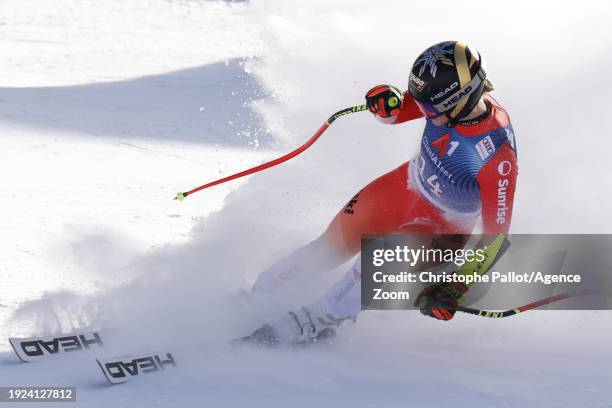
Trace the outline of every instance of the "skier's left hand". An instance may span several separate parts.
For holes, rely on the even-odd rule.
[[[451,320],[456,312],[463,295],[468,289],[463,283],[441,283],[429,286],[422,290],[415,302],[415,306],[419,307],[422,314],[441,320]]]
[[[379,85],[368,90],[365,97],[368,110],[378,117],[383,119],[396,116],[400,113],[403,98],[403,93],[397,88],[390,85]]]

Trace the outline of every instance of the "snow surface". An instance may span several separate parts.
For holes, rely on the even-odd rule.
[[[229,350],[226,339],[247,333],[295,302],[317,298],[338,273],[314,281],[310,289],[249,308],[239,307],[232,294],[251,285],[260,269],[318,235],[341,206],[366,183],[412,157],[418,146],[422,123],[385,127],[364,113],[340,119],[311,150],[284,166],[195,195],[181,203],[170,200],[178,192],[277,156],[304,142],[335,110],[362,103],[364,90],[381,82],[405,87],[412,58],[433,42],[458,38],[475,45],[485,57],[500,100],[509,109],[517,135],[520,169],[513,233],[610,233],[611,185],[607,157],[610,133],[604,123],[610,105],[603,78],[612,70],[611,37],[607,22],[612,7],[605,2],[433,2],[419,5],[406,2],[325,1],[291,2],[276,0],[241,2],[134,0],[128,2],[81,0],[5,0],[0,3],[0,171],[2,175],[0,237],[0,338],[65,332],[76,328],[133,327],[132,335],[114,353],[130,352],[142,346],[174,350],[182,368],[171,375],[156,375],[109,388],[89,354],[27,365],[17,362],[6,341],[0,342],[0,385],[77,385],[79,406],[181,406],[349,406],[416,405],[466,407],[610,407],[611,314],[607,312],[534,312],[497,322],[464,315],[444,324],[411,312],[362,312],[357,324],[344,324],[335,347],[318,350],[283,351]]]

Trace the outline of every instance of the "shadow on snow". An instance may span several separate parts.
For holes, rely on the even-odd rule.
[[[265,92],[255,78],[244,71],[241,58],[199,67],[122,81],[58,87],[0,88],[0,121],[39,128],[73,132],[94,136],[109,135],[125,138],[159,139],[228,145],[235,146],[269,145],[272,138],[265,130],[263,122],[251,107],[251,102],[267,97]]]

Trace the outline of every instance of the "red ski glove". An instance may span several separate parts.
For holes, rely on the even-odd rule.
[[[380,118],[387,118],[397,116],[400,112],[403,99],[403,93],[398,88],[388,85],[378,85],[369,90],[366,94],[366,105],[370,111]]]
[[[422,290],[415,302],[415,306],[420,308],[420,312],[425,315],[441,320],[451,320],[456,312],[463,295],[467,292],[468,287],[461,283],[442,283],[432,285]]]

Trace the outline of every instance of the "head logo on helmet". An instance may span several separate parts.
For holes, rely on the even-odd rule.
[[[442,91],[441,91],[430,98],[432,102],[440,98],[441,98],[454,89],[459,85],[457,81],[454,81],[449,87]]]
[[[453,95],[448,99],[441,103],[444,108],[450,108],[456,105],[459,100],[463,97],[467,95],[469,95],[472,90],[472,87],[468,85],[468,86],[463,89],[459,90],[456,94]]]
[[[479,53],[462,42],[454,41],[447,41],[433,45],[421,53],[414,62],[410,75],[409,86],[409,92],[416,101],[429,104],[436,113],[448,115],[451,125],[471,112],[478,102],[484,90],[486,75],[482,67],[482,61]]]

